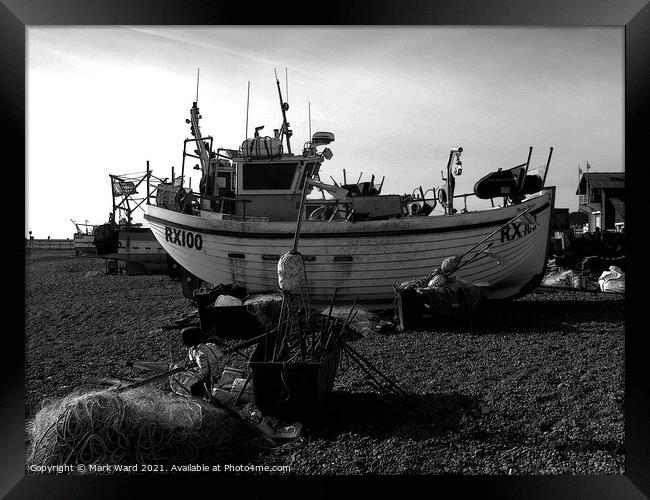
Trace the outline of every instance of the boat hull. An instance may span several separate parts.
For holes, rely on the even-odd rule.
[[[79,233],[73,235],[74,247],[75,255],[97,255],[96,249],[94,243],[94,235],[90,234],[77,234]]]
[[[125,262],[125,267],[127,274],[163,274],[168,272],[168,256],[164,248],[159,243],[149,228],[121,228],[115,231],[115,237],[116,243],[110,252],[100,254],[101,257],[105,259],[117,260]],[[103,246],[109,248],[108,243]]]
[[[117,259],[126,262],[126,268],[127,274],[156,274],[168,272],[168,256],[164,249],[157,240],[150,229],[146,228],[132,228],[119,230],[118,237]]]
[[[520,204],[502,208],[449,216],[414,217],[377,221],[351,222],[302,221],[299,248],[304,258],[311,303],[328,303],[336,287],[341,301],[359,299],[359,303],[376,304],[388,303],[394,300],[393,283],[407,281],[427,275],[447,257],[464,252],[528,207],[536,223],[513,222],[485,242],[493,242],[492,251],[504,260],[501,264],[485,255],[462,268],[457,275],[461,279],[490,283],[488,299],[509,299],[526,293],[537,285],[545,271],[550,223],[554,200],[554,188],[546,188],[542,193]],[[212,284],[235,284],[243,286],[250,292],[278,291],[277,265],[279,257],[293,247],[295,223],[221,217],[217,214],[189,215],[150,205],[145,217],[155,237],[163,248],[176,262],[201,279]]]

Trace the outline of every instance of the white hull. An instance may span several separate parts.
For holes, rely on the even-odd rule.
[[[149,229],[145,228],[133,228],[131,229],[119,229],[117,237],[117,251],[110,253],[103,253],[100,255],[103,259],[125,261],[127,274],[167,273],[168,269],[168,259],[167,254]]]
[[[96,254],[96,249],[94,243],[94,236],[86,234],[74,234],[73,238],[74,242],[74,250],[77,255],[82,254]]]
[[[149,262],[167,262],[167,255],[164,248],[157,240],[149,230],[119,230],[117,256],[118,260]]]
[[[338,286],[341,301],[355,300],[372,304],[391,302],[394,297],[393,283],[419,278],[431,272],[444,258],[464,252],[528,207],[536,220],[534,228],[520,222],[491,237],[492,251],[507,261],[498,265],[493,259],[483,257],[464,267],[457,273],[460,278],[491,283],[488,299],[507,299],[526,293],[535,286],[545,271],[551,217],[554,199],[554,188],[547,188],[539,195],[520,204],[507,207],[451,216],[414,217],[378,221],[348,222],[302,221],[299,250],[305,259],[310,298],[313,303],[327,303]],[[240,284],[250,292],[264,292],[278,289],[277,270],[278,257],[292,249],[295,223],[252,220],[221,220],[217,214],[202,216],[189,215],[149,205],[146,218],[155,237],[167,253],[182,266],[204,281],[215,284]]]

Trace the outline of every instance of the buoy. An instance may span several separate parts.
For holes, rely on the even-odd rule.
[[[445,277],[441,274],[436,274],[429,282],[427,286],[429,287],[427,288],[436,288],[441,287],[445,285],[447,281]]]
[[[301,289],[301,284],[305,278],[304,262],[301,254],[296,252],[297,253],[288,252],[281,256],[278,263],[278,283],[281,290],[285,292],[294,293],[300,293]]]
[[[460,263],[461,259],[461,255],[456,255],[451,257],[446,258],[442,263],[440,267],[441,272],[447,275],[453,273],[458,267]]]

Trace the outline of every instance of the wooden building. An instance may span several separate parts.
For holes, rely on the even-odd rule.
[[[625,172],[588,172],[582,174],[576,194],[579,195],[579,211],[584,213],[589,217],[585,230],[591,233],[597,230],[623,232],[624,228],[625,212],[624,192],[625,188]]]

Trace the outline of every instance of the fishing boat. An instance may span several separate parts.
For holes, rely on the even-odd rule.
[[[151,229],[133,221],[133,214],[136,209],[141,208],[145,201],[155,194],[158,183],[165,180],[153,177],[147,162],[147,170],[142,175],[138,173],[129,175],[110,175],[113,197],[113,207],[107,223],[95,227],[93,241],[97,254],[103,259],[120,261],[128,274],[163,274],[168,272],[168,256],[163,246],[156,240]],[[146,185],[146,195],[138,197],[138,189],[142,184]]]
[[[95,225],[88,224],[88,220],[84,224],[78,223],[74,220],[70,219],[75,226],[76,231],[73,236],[73,249],[75,253],[75,256],[84,255],[96,255],[96,249],[94,243],[94,233]]]
[[[537,286],[545,273],[555,188],[544,186],[553,148],[545,165],[529,170],[532,147],[525,163],[479,180],[472,193],[455,194],[455,176],[462,174],[461,146],[450,150],[443,187],[424,191],[421,187],[409,195],[382,194],[384,179],[377,185],[373,176],[368,182],[322,182],[319,173],[322,163],[332,159],[333,132],[315,132],[299,153],[291,151],[291,132],[279,82],[276,78],[283,123],[269,138],[260,136],[261,127],[237,149],[213,148],[213,137],[200,134],[198,102],[193,103],[188,121],[192,137],[185,139],[181,177],[159,186],[155,203],[149,203],[145,217],[157,241],[176,262],[203,281],[213,284],[231,284],[245,287],[249,293],[278,290],[277,260],[299,240],[299,251],[304,259],[309,296],[312,303],[327,303],[337,288],[339,300],[354,300],[371,305],[380,305],[395,300],[394,284],[427,275],[447,257],[466,252],[484,239],[490,249],[458,271],[457,278],[489,284],[488,300],[511,299],[526,294]],[[202,175],[198,193],[183,186],[186,157],[198,158]],[[471,211],[467,209],[467,199],[472,196],[493,201],[490,209]],[[193,153],[187,151],[188,144],[195,146]],[[437,206],[443,213],[433,213]]]

